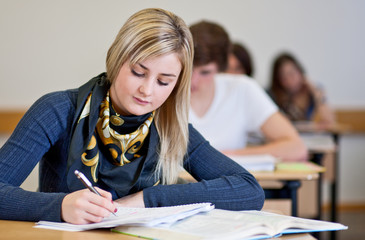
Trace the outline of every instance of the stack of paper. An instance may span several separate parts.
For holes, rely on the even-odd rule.
[[[201,212],[206,212],[211,210],[215,207],[210,203],[199,203],[195,204],[191,204],[168,207],[144,208],[129,208],[119,207],[116,216],[112,215],[99,223],[86,224],[80,225],[65,223],[42,221],[38,222],[35,227],[39,228],[43,228],[59,230],[70,231],[80,231],[93,229],[100,228],[109,228],[127,224],[131,225],[140,226],[154,226],[160,224],[169,225],[177,221],[188,217]]]
[[[300,137],[309,150],[312,151],[328,152],[335,151],[336,147],[336,145],[334,141],[332,136],[328,134],[320,134],[306,133],[302,133],[301,132]]]
[[[251,172],[256,171],[273,171],[275,170],[275,166],[278,161],[278,159],[271,155],[267,154],[262,154],[258,155],[230,155],[229,157],[233,160],[240,164],[242,166],[247,170]]]

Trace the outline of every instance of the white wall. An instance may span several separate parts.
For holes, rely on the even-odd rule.
[[[0,0],[0,77],[1,81],[0,98],[0,108],[27,107],[41,95],[50,91],[76,87],[105,69],[104,62],[107,50],[124,21],[136,11],[146,7],[161,7],[172,11],[181,16],[189,24],[204,19],[215,21],[225,26],[232,38],[246,44],[252,52],[257,70],[255,76],[263,86],[267,86],[272,58],[280,51],[286,49],[294,52],[302,62],[308,74],[314,81],[322,83],[327,91],[330,102],[335,106],[346,106],[365,107],[365,101],[365,80],[365,47],[362,46],[365,41],[365,29],[363,25],[365,21],[365,1],[359,0],[309,0],[305,1],[293,0],[260,1],[250,0],[231,0],[227,1],[195,0],[176,1],[166,0],[148,0],[130,1],[110,0],[106,1],[90,0]]]
[[[305,1],[293,0],[260,1],[250,0],[230,0],[226,1],[196,0],[177,1],[169,0],[143,0],[131,1],[111,0],[105,1],[89,0],[0,0],[0,109],[23,109],[28,107],[43,94],[52,91],[77,87],[105,69],[105,58],[107,50],[121,26],[130,15],[145,7],[160,7],[173,11],[184,19],[189,24],[204,19],[218,22],[226,28],[232,39],[240,41],[248,46],[254,58],[257,80],[264,86],[268,85],[271,62],[274,56],[281,50],[290,50],[298,56],[313,81],[321,83],[326,89],[330,103],[336,107],[365,107],[365,49],[363,45],[365,41],[365,1],[359,0],[309,0]],[[364,136],[353,137],[348,135],[341,148],[341,198],[350,201],[365,201],[365,193],[358,190],[358,182],[365,182],[362,172],[364,172]]]

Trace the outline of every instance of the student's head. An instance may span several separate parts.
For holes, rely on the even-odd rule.
[[[156,170],[162,173],[164,183],[173,183],[177,177],[177,172],[186,152],[188,139],[188,118],[190,91],[190,83],[194,53],[193,42],[189,29],[182,19],[169,11],[151,8],[142,10],[131,16],[122,27],[108,52],[106,61],[107,77],[111,83],[110,94],[113,104],[117,104],[122,113],[127,114],[141,115],[156,109],[155,122],[160,138],[160,160],[157,165]]]
[[[169,55],[171,59],[177,60],[180,66],[176,66],[176,61],[170,64],[175,67],[172,69],[167,66],[157,64],[161,69],[148,69],[151,76],[157,70],[162,70],[158,73],[170,73],[176,75],[177,81],[171,81],[175,79],[164,77],[166,78],[156,84],[161,84],[169,83],[169,86],[161,86],[160,90],[165,90],[170,87],[171,92],[175,85],[175,88],[170,98],[180,97],[184,94],[187,98],[190,86],[190,77],[192,69],[192,62],[193,52],[191,35],[183,20],[172,13],[161,9],[144,9],[131,16],[122,27],[108,52],[106,61],[107,75],[110,82],[113,86],[120,75],[121,71],[126,68],[131,69],[132,73],[143,73],[147,78],[147,70],[142,68],[143,63],[153,61]]]
[[[249,76],[252,76],[254,71],[252,60],[248,51],[244,46],[238,43],[234,43],[233,45],[232,43],[232,50],[228,58],[228,64],[226,72],[228,73],[235,74],[245,74]]]
[[[205,21],[201,21],[190,26],[190,30],[192,34],[194,43],[194,61],[193,63],[194,67],[192,79],[192,91],[194,90],[194,86],[196,85],[198,81],[209,81],[213,79],[214,75],[218,72],[224,72],[227,66],[228,54],[230,50],[230,41],[228,33],[226,32],[224,28],[216,23]]]
[[[275,58],[273,63],[272,70],[272,87],[271,87],[273,91],[281,91],[286,92],[289,94],[294,94],[298,92],[303,88],[304,84],[304,71],[302,67],[295,57],[288,53],[282,53]]]

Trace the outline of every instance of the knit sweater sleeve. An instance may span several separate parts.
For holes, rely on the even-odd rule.
[[[190,124],[190,135],[189,154],[184,167],[198,182],[194,183],[169,185],[159,185],[149,188],[143,190],[144,196],[144,202],[147,207],[166,206],[204,202],[210,202],[215,204],[216,208],[231,210],[261,210],[264,200],[264,194],[262,188],[251,174],[232,160],[213,148]]]
[[[32,221],[44,220],[61,221],[61,203],[66,193],[46,193],[25,191],[19,187],[36,165],[42,158],[58,141],[62,141],[70,127],[71,120],[74,110],[74,106],[70,97],[72,91],[64,91],[47,94],[35,102],[23,117],[10,137],[0,150],[0,219]]]

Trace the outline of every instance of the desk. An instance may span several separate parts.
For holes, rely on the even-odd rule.
[[[107,229],[85,231],[83,232],[72,232],[53,230],[33,228],[35,224],[34,222],[10,221],[0,220],[0,230],[1,234],[0,239],[13,240],[23,240],[27,239],[38,240],[110,240],[114,240],[118,239],[127,240],[135,240],[137,239],[142,240],[139,238],[133,237],[120,234],[114,233]]]
[[[338,146],[339,136],[344,133],[348,132],[352,129],[347,125],[338,123],[330,125],[323,125],[313,122],[295,122],[294,125],[299,132],[308,136],[311,134],[314,136],[324,134],[331,135],[333,143],[333,148],[328,142],[328,140],[324,140],[327,142],[322,144],[317,144],[320,146],[315,146],[315,144],[307,143],[308,148],[311,153],[313,153],[313,161],[321,165],[324,154],[333,152],[334,157],[332,174],[331,181],[330,191],[331,207],[331,216],[330,221],[337,222],[337,197],[339,177],[338,171],[339,169],[339,159]],[[336,239],[336,233],[332,231],[331,236],[331,240]]]
[[[270,188],[268,183],[279,182],[283,184],[276,188],[279,192],[283,188],[290,196],[292,207],[292,216],[297,216],[297,191],[300,186],[300,182],[304,180],[315,180],[319,179],[320,174],[326,170],[324,168],[316,164],[309,162],[303,163],[278,163],[276,166],[276,170],[271,172],[251,172],[263,187],[264,189]],[[184,171],[180,174],[180,178],[188,182],[197,182],[188,172]],[[298,164],[302,167],[297,168]]]
[[[326,170],[320,166],[310,162],[305,163],[278,163],[275,171],[271,172],[251,172],[259,182],[262,187],[269,190],[275,194],[275,192],[281,192],[285,191],[288,193],[291,200],[291,204],[292,216],[297,216],[298,203],[297,200],[297,193],[298,189],[301,185],[301,181],[312,180],[318,180],[321,172],[322,173]],[[270,187],[270,184],[278,181],[283,183],[282,187],[274,189]],[[320,202],[317,203],[320,205]]]
[[[70,232],[54,230],[43,229],[33,228],[35,222],[10,221],[0,220],[0,230],[1,234],[0,239],[13,240],[55,240],[118,240],[116,239],[125,240],[142,240],[142,238],[139,238],[116,233],[114,233],[107,229],[93,230],[81,232]],[[311,240],[315,239],[309,234],[295,234],[291,235],[287,235],[279,238],[274,238],[280,240]]]
[[[336,209],[337,207],[338,177],[339,179],[338,172],[339,167],[338,146],[339,136],[342,134],[350,131],[350,127],[346,125],[337,123],[330,125],[321,125],[316,123],[310,122],[298,122],[293,124],[297,129],[300,132],[301,136],[305,136],[303,139],[307,146],[310,152],[314,154],[314,161],[320,165],[324,153],[334,153],[333,171],[333,175],[331,183],[331,221],[336,222],[337,218],[337,213]],[[332,143],[329,142],[330,140],[323,139],[325,135],[330,135],[332,138]],[[317,139],[316,144],[313,144],[313,138],[317,138],[322,138],[321,142]],[[314,146],[317,144],[319,146]]]
[[[299,135],[307,147],[311,156],[310,161],[320,165],[324,165],[324,159],[326,155],[330,156],[330,154],[334,156],[331,160],[335,160],[335,156],[337,150],[337,147],[332,136],[327,133],[312,133],[306,132]],[[337,178],[334,171],[336,163],[335,161],[331,161],[331,168],[327,169],[325,176],[320,175],[319,178],[318,185],[317,202],[319,203],[318,208],[318,212],[317,219],[322,219],[322,205],[321,207],[322,199],[322,193],[323,179],[327,177],[328,180],[335,185],[337,185]],[[335,203],[336,198],[331,194],[330,198],[331,202],[331,206],[336,206],[336,201]],[[330,169],[332,171],[327,171]]]
[[[337,134],[337,135],[352,131],[351,130],[351,127],[348,125],[339,123],[329,124],[331,125],[325,124],[320,124],[315,122],[307,121],[300,121],[296,122],[293,122],[294,127],[301,133],[326,133]]]

